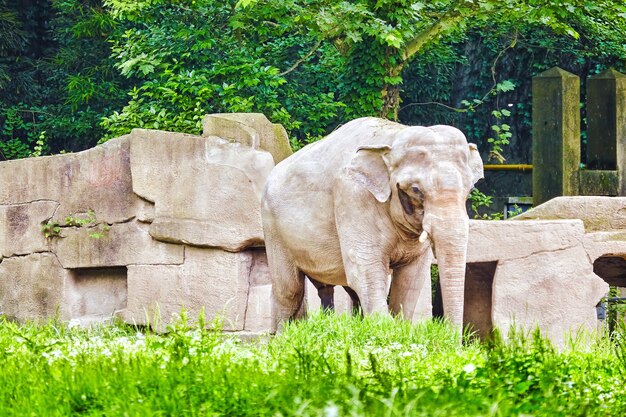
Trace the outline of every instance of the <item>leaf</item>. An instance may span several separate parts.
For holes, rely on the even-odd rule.
[[[511,91],[515,89],[515,84],[509,80],[506,80],[499,83],[496,86],[497,91],[506,92]]]
[[[258,0],[238,0],[236,4],[236,7],[239,8],[246,8],[256,3],[257,3]]]

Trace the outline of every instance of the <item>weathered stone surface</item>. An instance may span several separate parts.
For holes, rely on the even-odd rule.
[[[626,254],[626,230],[616,231],[609,232],[602,232],[586,233],[584,240],[584,245],[589,257],[592,262],[598,258],[605,255]]]
[[[48,242],[41,230],[41,225],[54,216],[55,210],[59,207],[59,203],[52,201],[36,201],[31,203],[11,205],[0,205],[0,257],[9,257],[15,255],[26,255],[35,252],[43,252],[48,250]]]
[[[127,298],[127,272],[125,267],[115,267],[113,268],[97,268],[79,269],[71,271],[66,301],[71,319],[76,322],[87,323],[102,320],[112,317],[118,312],[126,308]]]
[[[86,268],[120,266],[139,264],[182,264],[184,259],[184,247],[156,241],[152,239],[148,231],[149,226],[135,222],[129,222],[111,225],[107,231],[102,224],[91,227],[77,227],[63,228],[60,237],[51,239],[51,244],[62,266],[66,268]]]
[[[208,322],[217,317],[224,319],[224,330],[242,330],[244,326],[249,286],[249,276],[253,261],[253,254],[249,252],[231,253],[214,249],[189,248],[185,249],[185,264],[176,266],[134,265],[128,266],[128,299],[127,310],[121,314],[126,322],[155,325],[159,330],[163,330],[164,325],[174,320],[184,307],[193,323],[203,309]]]
[[[231,114],[210,114],[205,116],[203,120],[203,136],[216,136],[244,144],[255,149],[261,149],[271,153],[276,164],[292,154],[287,133],[282,125],[278,124],[273,124],[261,113],[233,113]]]
[[[259,245],[263,240],[260,210],[260,199],[265,180],[274,164],[269,154],[222,140],[174,133],[135,129],[131,134],[131,158],[133,189],[141,197],[155,203],[155,211],[150,233],[155,239],[169,242],[184,243],[196,246],[221,248],[232,251],[237,251],[249,246]]]
[[[95,211],[99,219],[111,223],[125,221],[135,215],[138,198],[132,192],[129,157],[129,143],[125,136],[110,141],[98,147],[74,154],[59,155],[10,161],[6,161],[0,164],[0,184],[11,184],[0,188],[0,205],[12,205],[44,200],[55,201],[60,204],[52,220],[63,222],[66,216],[91,210]]]
[[[271,329],[271,278],[266,253],[264,248],[258,248],[247,251],[252,255],[251,262],[249,280],[249,289],[245,319],[244,330],[254,332],[269,332]]]
[[[506,334],[513,325],[530,331],[538,326],[554,342],[562,346],[565,342],[568,335],[580,330],[592,331],[597,328],[596,305],[608,292],[608,284],[594,274],[585,250],[582,245],[558,251],[536,253],[523,258],[500,261],[496,269],[493,291],[493,324]]]
[[[30,255],[3,259],[0,265],[0,312],[7,316],[21,321],[32,320],[40,320],[52,317],[58,313],[60,319],[71,319],[69,305],[65,302],[66,288],[69,278],[69,271],[63,269],[53,254],[49,253],[36,253]]]
[[[581,170],[579,173],[579,196],[615,196],[619,194],[619,179],[618,172],[614,170]]]
[[[554,197],[562,195],[578,195],[578,173],[580,161],[580,86],[578,77],[555,66],[533,78],[532,85],[533,155],[533,196],[534,204],[538,205]]]
[[[618,229],[626,229],[626,197],[604,197],[577,196],[573,197],[558,197],[517,216],[511,220],[548,219],[581,219],[584,223],[586,232],[599,231],[608,231]]]
[[[534,253],[563,250],[581,244],[584,233],[583,222],[578,220],[542,221],[479,221],[471,220],[470,225],[470,231],[467,258],[467,262],[485,262],[524,258]]]
[[[249,290],[245,320],[244,330],[254,332],[269,332],[271,329],[271,293],[272,287],[270,283],[265,285],[261,285],[251,286]]]
[[[587,143],[587,165],[590,170],[615,170],[618,166],[618,146],[626,144],[626,75],[611,68],[587,79],[587,121],[588,127],[587,132],[588,136]]]
[[[506,334],[512,325],[530,332],[537,326],[556,344],[563,345],[568,335],[582,329],[591,331],[597,328],[597,322],[595,306],[608,291],[608,284],[594,273],[593,258],[588,255],[589,248],[595,248],[600,252],[607,248],[597,249],[601,244],[599,235],[594,240],[585,234],[583,221],[571,216],[572,220],[543,220],[509,221],[492,222],[471,220],[468,253],[468,267],[466,275],[466,308],[465,321],[474,325],[479,334],[485,337],[492,328],[496,327]],[[484,265],[475,271],[475,265]]]

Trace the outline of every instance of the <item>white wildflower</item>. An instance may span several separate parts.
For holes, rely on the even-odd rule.
[[[474,364],[470,363],[471,364],[468,364],[463,367],[463,371],[468,374],[469,374],[475,371],[476,370],[476,366]]]
[[[334,404],[330,404],[324,408],[324,416],[327,417],[338,417],[339,415],[339,411],[338,407]]]

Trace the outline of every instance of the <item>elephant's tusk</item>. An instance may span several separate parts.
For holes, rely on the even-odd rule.
[[[427,232],[424,230],[419,237],[419,239],[418,239],[420,243],[424,243],[428,238],[429,237]]]

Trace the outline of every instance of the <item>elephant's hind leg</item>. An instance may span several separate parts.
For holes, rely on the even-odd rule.
[[[272,332],[280,331],[287,320],[297,318],[302,308],[305,289],[305,276],[296,266],[285,250],[279,245],[275,244],[267,245],[268,264],[270,268],[272,279],[272,307]]]
[[[322,309],[327,310],[334,310],[334,285],[325,284],[314,279],[310,277],[308,277],[311,282],[317,290],[320,300]]]

